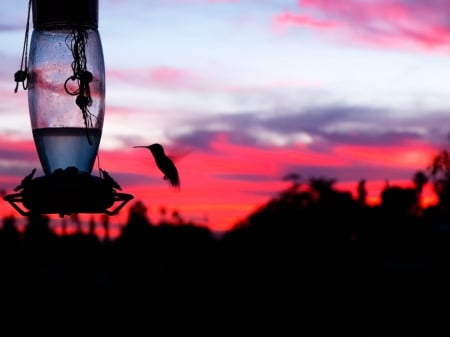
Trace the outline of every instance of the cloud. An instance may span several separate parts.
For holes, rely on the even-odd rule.
[[[41,175],[42,173],[41,165],[38,158],[32,138],[28,140],[24,139],[16,139],[13,134],[3,133],[0,136],[0,189],[11,190],[18,185],[24,177],[30,173],[33,168],[37,169],[35,176]]]
[[[32,139],[28,140],[20,139],[15,139],[14,134],[2,133],[0,135],[0,158],[3,160],[19,160],[32,161],[36,159],[35,148]]]
[[[179,3],[194,4],[212,4],[231,3],[238,3],[241,1],[239,0],[176,0],[174,1]]]
[[[212,151],[212,142],[217,136],[221,134],[220,132],[214,130],[202,129],[193,128],[192,132],[187,133],[176,137],[175,142],[184,146],[188,146],[200,151],[208,152]]]
[[[244,181],[248,182],[248,181],[260,183],[269,182],[273,181],[274,177],[269,177],[266,175],[255,174],[249,173],[230,173],[228,174],[219,174],[215,176],[219,179],[229,180],[240,181]]]
[[[1,24],[0,25],[0,32],[7,32],[21,30],[21,29],[23,30],[24,29],[23,25],[21,25],[10,23],[3,23]]]
[[[319,177],[337,178],[338,182],[356,183],[358,179],[364,178],[369,182],[376,180],[409,180],[415,171],[425,168],[434,148],[416,133],[395,131],[396,126],[384,121],[386,127],[377,138],[372,134],[357,134],[352,137],[343,132],[329,131],[325,128],[338,122],[340,115],[350,119],[355,118],[365,110],[361,107],[329,107],[293,111],[279,111],[269,114],[221,115],[195,124],[191,119],[190,132],[171,139],[171,150],[179,146],[193,149],[190,153],[176,161],[180,174],[182,186],[181,193],[174,193],[162,178],[162,174],[157,168],[149,151],[127,147],[110,150],[99,149],[99,163],[121,186],[124,193],[130,193],[150,207],[164,205],[179,208],[187,217],[207,214],[216,229],[224,229],[237,219],[245,216],[258,204],[262,203],[286,186],[282,179],[287,173],[300,173],[304,178]],[[40,167],[32,141],[15,141],[6,136],[1,139],[0,160],[1,186],[10,192],[33,167]],[[311,136],[312,142],[293,141],[284,145],[262,141],[257,133],[247,132],[254,127],[285,138],[298,133],[299,129]],[[96,164],[92,173],[97,175]],[[126,216],[125,209],[120,216]]]
[[[172,88],[182,87],[191,84],[193,79],[190,73],[181,69],[179,69],[168,67],[162,67],[158,68],[151,69],[145,74],[150,83],[151,84],[155,84],[161,87]]]
[[[236,132],[225,132],[209,133],[207,141],[209,148],[208,152],[199,151],[195,156],[195,164],[188,160],[190,165],[199,165],[194,171],[199,172],[206,170],[205,174],[214,176],[216,181],[233,183],[244,182],[249,185],[244,190],[251,191],[258,183],[263,185],[275,180],[280,180],[286,174],[295,172],[300,174],[304,177],[317,177],[321,176],[335,178],[342,182],[354,182],[364,177],[368,181],[389,179],[393,180],[410,179],[416,170],[425,170],[436,150],[434,146],[414,137],[410,138],[406,135],[396,135],[397,139],[392,144],[383,144],[382,140],[378,142],[371,140],[371,144],[363,144],[364,138],[359,144],[328,142],[320,148],[303,144],[292,144],[288,146],[262,145],[250,139],[245,143],[236,141],[235,136]],[[194,135],[190,136],[195,139]]]
[[[341,23],[336,22],[317,19],[313,17],[306,15],[296,14],[289,12],[284,13],[276,16],[274,21],[276,28],[281,28],[287,25],[295,25],[308,27],[316,29],[334,29],[341,25]]]
[[[192,71],[186,70],[182,68],[167,66],[156,67],[143,69],[129,69],[125,70],[113,69],[108,69],[107,72],[108,79],[130,84],[132,85],[145,86],[150,88],[167,89],[198,89],[206,86],[202,82],[203,80]]]
[[[184,127],[182,132],[174,133],[167,140],[172,152],[187,152],[186,158],[197,157],[200,162],[206,161],[216,174],[223,178],[237,178],[262,179],[267,176],[281,174],[282,168],[292,165],[303,165],[313,167],[348,167],[355,166],[418,167],[426,166],[433,152],[438,150],[446,141],[446,134],[442,133],[440,138],[435,125],[443,124],[445,116],[439,113],[429,112],[425,121],[419,116],[411,114],[403,118],[395,118],[396,111],[370,108],[361,106],[343,105],[288,109],[275,109],[267,111],[237,113],[186,118],[183,122]],[[130,148],[136,144],[138,135],[122,139],[122,148],[100,150],[102,163],[113,162],[117,151],[121,151],[123,167],[119,168],[115,163],[116,170],[136,176],[129,181],[137,181],[148,174],[151,169],[152,157],[147,151],[136,151]],[[3,172],[21,175],[27,172],[16,173],[6,167],[5,162],[13,163],[20,161],[37,163],[37,157],[32,140],[15,140],[9,135],[5,135],[0,140],[3,145],[0,154],[3,161]],[[265,163],[260,173],[253,163]],[[256,175],[250,178],[247,174]]]
[[[441,0],[421,1],[399,0],[380,0],[374,1],[352,0],[299,0],[298,5],[298,12],[285,12],[276,16],[273,23],[277,26],[296,26],[332,30],[337,34],[342,34],[348,39],[355,42],[393,48],[414,46],[425,50],[446,49],[450,41],[450,25],[447,14],[450,9],[450,2]]]
[[[401,145],[406,141],[421,141],[433,144],[440,144],[442,140],[437,135],[436,125],[443,117],[438,113],[429,112],[426,121],[413,114],[401,118],[395,117],[398,113],[393,109],[370,108],[362,106],[351,106],[343,104],[304,108],[280,109],[275,108],[265,111],[215,115],[209,118],[204,116],[199,120],[194,118],[185,121],[186,125],[185,132],[174,136],[175,140],[191,146],[211,149],[211,141],[218,135],[226,135],[231,143],[259,147],[269,147],[273,146],[286,147],[302,144],[318,151],[324,151],[334,146],[342,145],[389,146]]]

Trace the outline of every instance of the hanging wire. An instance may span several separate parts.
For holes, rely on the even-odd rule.
[[[16,94],[19,86],[19,82],[22,82],[22,86],[25,91],[28,87],[28,46],[29,28],[31,8],[31,0],[29,0],[28,8],[27,21],[26,25],[24,41],[21,62],[20,69],[14,75],[14,79],[16,84],[14,91]]]
[[[87,38],[87,34],[82,28],[75,28],[69,36],[66,42],[72,53],[73,57],[73,61],[71,65],[73,73],[73,75],[67,78],[64,85],[65,91],[70,95],[77,96],[75,101],[78,107],[81,109],[83,117],[89,144],[92,145],[92,141],[88,133],[88,129],[93,127],[92,119],[96,117],[89,111],[88,107],[92,105],[92,99],[90,89],[90,83],[93,79],[93,76],[91,72],[87,70],[86,48]],[[68,86],[69,81],[77,81],[77,89],[71,91]]]

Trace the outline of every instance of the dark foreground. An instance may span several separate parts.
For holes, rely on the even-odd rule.
[[[56,236],[42,226],[33,226],[24,237],[4,225],[0,238],[0,300],[3,328],[10,327],[13,335],[20,335],[24,332],[92,335],[121,334],[128,336],[200,336],[350,336],[437,336],[446,331],[435,325],[441,320],[428,321],[429,314],[446,303],[447,273],[450,242],[445,232],[434,233],[421,223],[408,222],[408,231],[381,237],[376,231],[357,232],[349,236],[340,231],[332,232],[323,222],[313,227],[298,226],[294,231],[279,225],[277,230],[265,226],[245,227],[231,232],[221,239],[214,239],[208,230],[194,226],[150,226],[136,218],[116,241],[102,242],[92,235],[83,234]],[[434,277],[431,272],[433,256]]]

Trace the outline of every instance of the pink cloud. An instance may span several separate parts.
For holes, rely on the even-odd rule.
[[[177,87],[182,86],[189,83],[193,79],[189,72],[185,71],[185,70],[167,67],[161,67],[159,68],[152,69],[147,72],[148,78],[151,82],[160,85],[158,86],[171,87]]]
[[[184,3],[214,3],[212,4],[221,3],[238,3],[241,1],[239,0],[176,0],[177,2]]]
[[[276,26],[305,26],[316,29],[331,29],[338,34],[342,33],[353,41],[389,47],[398,47],[413,46],[428,50],[448,47],[450,40],[450,24],[447,19],[447,14],[450,10],[450,1],[434,0],[425,2],[394,0],[364,1],[360,0],[298,0],[298,6],[302,14],[291,12],[286,12],[275,17],[274,22]]]
[[[304,26],[312,28],[321,29],[327,29],[336,28],[341,25],[340,23],[331,21],[321,20],[305,15],[298,15],[290,12],[286,12],[275,17],[275,28],[281,28],[286,25],[291,25]]]
[[[393,0],[367,1],[354,0],[299,0],[299,7],[313,8],[326,15],[334,16],[361,23],[374,20],[381,19],[390,21],[395,20],[402,20],[414,16],[414,11],[411,7],[411,5],[405,5],[399,1]]]
[[[340,157],[344,157],[348,159],[348,163],[367,164],[376,166],[380,166],[402,168],[412,168],[423,169],[431,162],[432,158],[436,151],[435,147],[430,145],[415,141],[405,141],[402,144],[393,146],[394,145],[377,146],[377,147],[361,145],[342,145],[334,147],[334,153]]]
[[[164,89],[184,89],[199,88],[202,84],[202,80],[191,71],[180,68],[165,66],[158,67],[147,69],[129,69],[124,71],[122,70],[107,70],[107,79],[115,80],[142,85],[147,85]]]

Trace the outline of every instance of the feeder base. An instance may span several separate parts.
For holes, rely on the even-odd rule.
[[[50,175],[40,177],[32,178],[35,170],[29,175],[23,179],[21,184],[14,190],[22,190],[18,193],[10,194],[4,196],[4,200],[10,203],[21,215],[40,214],[58,214],[62,217],[76,213],[104,213],[108,215],[114,215],[129,201],[133,199],[132,194],[121,193],[117,192],[115,188],[120,188],[116,182],[107,174],[107,179],[84,173],[80,173],[76,167],[70,167],[64,170],[60,169],[56,170]],[[110,210],[118,201],[120,203]],[[22,208],[17,204],[22,203]]]

